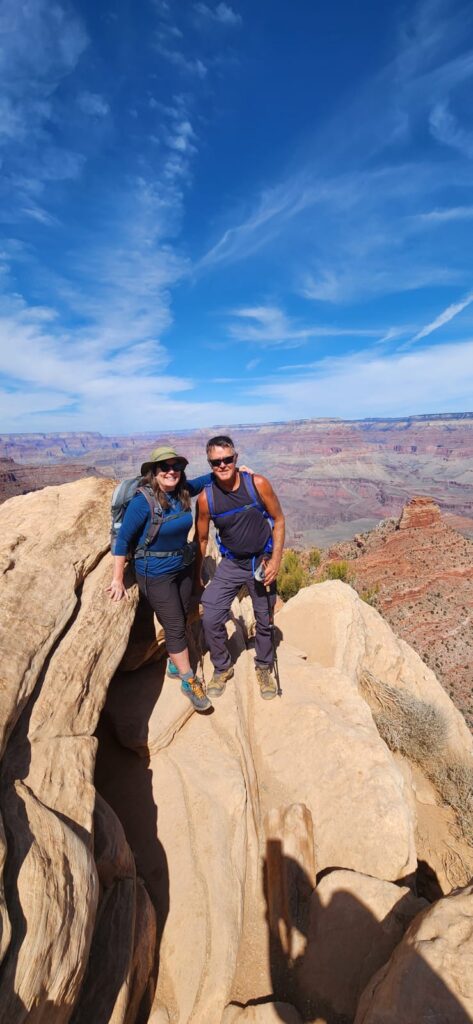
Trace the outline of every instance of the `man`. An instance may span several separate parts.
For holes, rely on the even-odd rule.
[[[271,699],[278,693],[272,670],[274,657],[270,606],[274,606],[276,595],[275,583],[281,562],[285,531],[284,515],[270,482],[263,476],[244,473],[237,468],[238,454],[230,437],[223,435],[209,439],[206,449],[214,480],[200,494],[197,505],[196,536],[198,547],[196,565],[196,580],[202,584],[201,568],[207,545],[210,519],[216,524],[222,556],[213,579],[203,593],[203,629],[215,671],[206,692],[211,698],[220,696],[224,691],[226,683],[234,674],[226,643],[227,635],[225,626],[232,602],[245,583],[252,600],[256,621],[256,672],[262,698]],[[254,571],[264,562],[264,584],[254,579]],[[274,523],[271,531],[270,518]]]

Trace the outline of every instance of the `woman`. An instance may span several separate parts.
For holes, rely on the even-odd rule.
[[[186,622],[193,586],[193,572],[194,546],[187,544],[187,537],[192,524],[191,497],[197,495],[211,479],[210,473],[189,481],[184,473],[189,461],[169,446],[160,446],[151,453],[150,460],[141,466],[141,486],[150,489],[161,507],[163,515],[158,534],[147,547],[145,543],[151,520],[150,506],[145,496],[138,492],[129,503],[116,541],[114,576],[107,591],[114,602],[128,596],[124,583],[124,571],[128,552],[133,548],[136,577],[140,591],[144,594],[164,629],[168,654],[167,674],[181,679],[181,689],[197,710],[204,711],[212,705],[204,692],[201,682],[191,669],[186,636]]]

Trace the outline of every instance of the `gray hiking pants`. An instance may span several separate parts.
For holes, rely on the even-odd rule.
[[[218,566],[214,577],[202,595],[204,634],[213,665],[217,672],[224,672],[231,664],[226,644],[227,636],[225,625],[229,617],[230,608],[241,587],[246,583],[252,602],[256,620],[255,664],[272,667],[274,658],[271,627],[267,593],[263,585],[255,580],[249,559],[242,562],[223,557]],[[269,597],[270,604],[273,608],[276,598],[275,586],[273,583]]]

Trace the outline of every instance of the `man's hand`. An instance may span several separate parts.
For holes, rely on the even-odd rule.
[[[269,586],[276,581],[280,566],[280,560],[273,557],[266,563],[265,563],[264,584],[265,587]]]

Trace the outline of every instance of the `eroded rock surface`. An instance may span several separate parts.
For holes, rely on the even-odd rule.
[[[246,599],[234,606],[228,643],[236,673],[211,714],[195,714],[174,680],[166,679],[159,624],[136,617],[139,593],[130,579],[129,600],[113,605],[104,593],[112,571],[107,547],[110,483],[88,480],[6,502],[0,510],[2,642],[7,653],[13,634],[18,643],[4,665],[0,853],[6,900],[0,900],[0,1024],[231,1024],[310,1021],[327,1024],[405,1021],[398,979],[404,969],[423,993],[415,1021],[422,1024],[438,977],[451,994],[441,1024],[464,1024],[470,993],[461,968],[452,968],[452,951],[469,965],[471,890],[446,898],[425,909],[415,890],[421,879],[417,861],[426,856],[437,881],[430,899],[463,883],[470,867],[468,842],[459,836],[460,806],[446,804],[421,758],[410,761],[400,735],[421,707],[435,708],[426,722],[444,722],[438,763],[472,766],[471,737],[462,719],[428,668],[348,586],[330,582],[304,590],[276,615],[283,638],[277,650],[283,697],[262,702],[254,673],[251,610]],[[428,945],[426,984],[410,965]],[[440,844],[425,815],[444,814]],[[383,1017],[393,999],[398,1017]],[[387,744],[392,732],[400,741],[395,751]],[[209,655],[204,656],[205,678],[211,678]],[[442,860],[449,845],[458,859]]]

